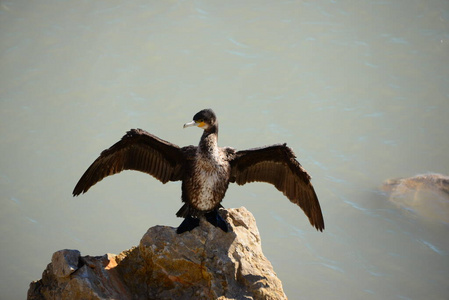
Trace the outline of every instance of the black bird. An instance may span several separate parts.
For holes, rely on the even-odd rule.
[[[230,182],[241,185],[255,181],[271,183],[291,201],[301,207],[309,219],[310,223],[320,231],[324,230],[324,222],[318,199],[310,181],[311,177],[295,158],[293,151],[285,143],[239,151],[229,147],[219,147],[217,143],[218,135],[218,123],[214,112],[210,109],[204,109],[194,115],[193,121],[184,124],[184,128],[196,125],[204,130],[198,146],[187,146],[181,148],[157,137],[141,129],[132,129],[118,142],[109,148],[103,151],[82,176],[72,192],[74,196],[87,192],[89,188],[106,177],[120,172],[124,170],[135,170],[147,173],[164,183],[171,181],[182,180],[182,200],[184,204],[176,215],[185,219],[177,229],[177,233],[189,231],[199,225],[199,219],[202,215],[212,224],[226,232],[228,228],[226,223],[217,212],[228,188]]]

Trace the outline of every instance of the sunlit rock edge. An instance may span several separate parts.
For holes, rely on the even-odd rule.
[[[82,256],[78,250],[62,250],[54,253],[51,262],[44,271],[40,280],[31,283],[28,293],[28,299],[288,299],[283,291],[281,282],[277,277],[270,263],[262,253],[260,236],[253,215],[243,207],[235,209],[220,210],[220,214],[230,224],[230,231],[226,233],[204,221],[194,230],[178,235],[175,228],[166,226],[157,226],[150,228],[142,238],[139,245],[123,252],[118,255],[110,254],[95,257],[89,256]]]

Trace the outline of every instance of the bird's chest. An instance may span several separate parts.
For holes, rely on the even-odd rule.
[[[197,209],[204,211],[213,210],[223,198],[227,188],[229,179],[229,163],[223,159],[220,155],[216,154],[217,155],[210,155],[206,156],[202,155],[198,155],[193,166],[194,175],[191,179],[191,185],[192,185],[190,197],[191,204]]]

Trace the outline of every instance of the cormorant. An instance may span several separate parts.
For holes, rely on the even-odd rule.
[[[310,223],[320,231],[324,230],[324,222],[318,199],[310,181],[311,177],[295,158],[293,151],[285,143],[239,151],[229,147],[219,147],[217,143],[218,133],[218,123],[215,113],[210,109],[204,109],[194,115],[193,121],[184,124],[184,128],[196,125],[204,130],[198,146],[187,146],[181,148],[157,137],[141,129],[131,129],[121,140],[102,152],[82,176],[72,192],[74,196],[87,192],[89,188],[107,176],[115,174],[125,170],[135,170],[147,173],[164,183],[171,181],[182,180],[182,200],[184,204],[176,215],[185,219],[177,229],[177,233],[189,231],[199,225],[199,217],[204,216],[210,223],[226,232],[228,231],[227,223],[217,214],[230,182],[240,185],[255,181],[271,183],[291,201],[301,207],[309,219]]]

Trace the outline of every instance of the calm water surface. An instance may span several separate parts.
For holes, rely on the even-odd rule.
[[[324,233],[315,232],[302,212],[273,187],[266,184],[231,186],[223,203],[227,207],[245,206],[255,215],[262,238],[264,253],[271,261],[290,299],[449,299],[449,225],[420,217],[394,206],[378,188],[385,179],[431,172],[449,174],[449,4],[447,0],[417,1],[117,1],[6,1],[0,0],[0,198],[1,204],[0,299],[24,299],[30,282],[40,278],[54,251],[66,248],[79,249],[83,255],[101,255],[108,252],[118,253],[137,244],[147,228],[159,224],[178,226],[181,221],[174,216],[180,205],[180,183],[161,184],[146,174],[127,172],[105,179],[80,198],[72,198],[71,192],[80,176],[101,151],[114,143],[130,128],[140,127],[181,146],[197,143],[201,133],[198,129],[183,130],[182,126],[200,109],[212,106],[220,121],[220,144],[242,149],[286,141],[295,151],[299,160],[311,174],[322,206],[326,224]]]

